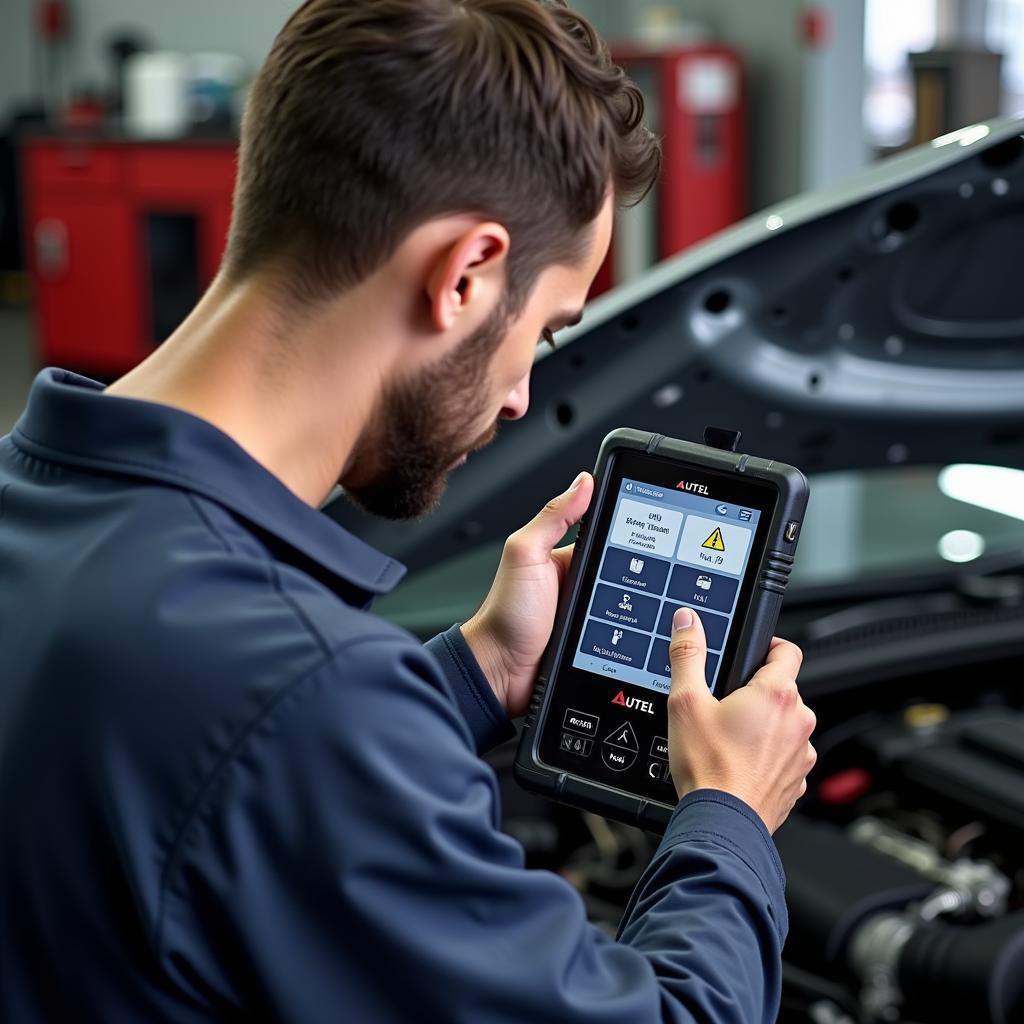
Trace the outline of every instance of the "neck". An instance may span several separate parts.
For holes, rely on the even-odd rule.
[[[315,507],[323,503],[342,475],[377,400],[384,375],[380,347],[366,344],[373,332],[366,320],[368,302],[357,294],[324,317],[301,319],[292,324],[282,317],[265,282],[257,279],[231,284],[219,277],[182,325],[142,363],[107,389],[108,394],[166,404],[200,417],[223,431],[305,502]]]

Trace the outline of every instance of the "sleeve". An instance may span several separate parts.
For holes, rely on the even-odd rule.
[[[695,794],[682,802],[631,903],[619,942],[588,924],[581,898],[564,880],[549,872],[524,870],[521,846],[500,831],[497,786],[492,770],[476,756],[470,731],[456,710],[432,658],[408,642],[361,640],[288,690],[233,746],[231,756],[206,785],[167,869],[156,955],[185,998],[225,1013],[296,1022],[441,1020],[469,1024],[645,1024],[649,1022],[771,1022],[778,1009],[780,952],[784,931],[781,875],[765,835],[742,804],[714,793]]]
[[[500,704],[461,631],[461,624],[456,624],[449,629],[428,641],[424,646],[435,658],[452,691],[457,705],[474,738],[478,754],[483,754],[517,735],[504,709]]]

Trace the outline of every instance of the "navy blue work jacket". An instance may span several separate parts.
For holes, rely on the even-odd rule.
[[[267,1020],[314,1024],[410,1022],[642,1024],[655,1021],[766,1022],[774,1020],[780,997],[780,951],[787,925],[781,868],[771,837],[748,806],[726,794],[702,790],[682,800],[627,909],[617,942],[588,924],[580,895],[554,873],[524,870],[521,846],[500,831],[497,780],[479,754],[513,732],[456,626],[426,645],[367,611],[372,597],[395,586],[404,569],[304,504],[221,431],[172,407],[103,395],[101,385],[61,370],[40,373],[13,433],[0,440],[0,1018],[5,1024]]]

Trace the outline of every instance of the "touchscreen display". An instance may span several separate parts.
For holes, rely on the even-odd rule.
[[[667,696],[671,689],[669,649],[673,613],[684,605],[701,617],[708,644],[705,679],[717,696],[740,681],[735,672],[748,617],[757,594],[758,576],[779,500],[779,489],[771,482],[744,475],[743,470],[725,471],[658,454],[617,450],[600,471],[597,502],[590,515],[585,552],[551,670],[550,687],[533,756],[540,765],[564,774],[562,786],[574,777],[670,807],[675,803],[668,753]]]
[[[620,482],[595,581],[589,592],[581,595],[587,610],[572,661],[574,668],[667,694],[670,689],[669,642],[673,612],[685,605],[700,614],[708,646],[706,675],[709,686],[714,690],[721,660],[733,623],[742,579],[751,555],[755,532],[762,513],[758,509],[707,496],[708,487],[683,481],[675,488],[665,488],[625,476]]]

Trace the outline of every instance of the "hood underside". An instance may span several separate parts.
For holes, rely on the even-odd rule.
[[[604,434],[621,425],[697,440],[709,422],[743,431],[742,451],[794,464],[807,472],[960,462],[1024,466],[1024,117],[970,127],[873,167],[851,180],[759,213],[590,304],[582,323],[533,367],[530,410],[521,421],[504,426],[495,442],[455,473],[440,508],[426,520],[400,527],[362,514],[341,497],[326,509],[340,523],[416,570],[465,551],[468,545],[505,537],[593,461]]]

